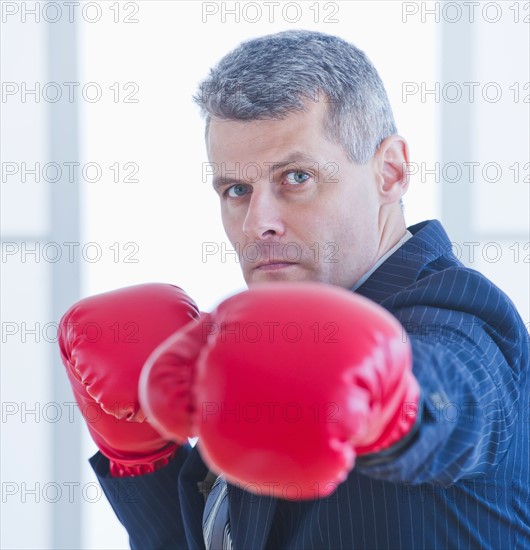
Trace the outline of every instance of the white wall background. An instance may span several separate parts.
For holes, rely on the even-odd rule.
[[[349,2],[293,2],[275,7],[274,22],[269,22],[269,3],[243,2],[225,2],[148,1],[126,2],[84,2],[69,8],[62,2],[3,2],[2,7],[1,57],[2,251],[2,452],[1,548],[127,548],[127,537],[103,496],[99,495],[86,459],[96,450],[77,414],[69,417],[71,395],[56,387],[62,374],[52,331],[46,329],[76,297],[147,281],[173,282],[186,289],[203,309],[209,309],[226,296],[245,287],[233,255],[204,257],[204,243],[226,243],[218,213],[217,198],[201,172],[206,159],[201,118],[190,97],[210,67],[243,39],[291,28],[308,28],[339,35],[365,50],[384,80],[401,134],[409,141],[412,160],[419,167],[405,200],[407,224],[438,217],[447,227],[464,262],[488,275],[512,297],[526,322],[530,321],[530,211],[528,151],[529,68],[528,2],[481,2],[473,14],[452,2],[353,1]],[[87,169],[70,184],[65,166],[62,182],[53,183],[53,172],[23,177],[22,163],[30,167],[37,162],[78,162]],[[62,84],[63,98],[54,104],[42,92],[58,63],[62,80],[79,82],[69,103],[68,88]],[[57,225],[56,197],[68,197],[73,187],[79,193],[80,209],[71,201],[75,219]],[[62,60],[49,37],[67,40],[71,29],[76,37],[75,63]],[[80,272],[80,288],[75,281],[62,291],[53,282],[70,267],[69,249]],[[51,134],[65,146],[74,140],[79,139],[79,151],[66,158],[50,142]],[[59,434],[72,429],[82,434],[82,440],[57,444]],[[23,83],[41,85],[40,101],[22,93]],[[102,99],[90,103],[80,92],[87,83],[97,84],[86,88],[89,99],[99,86]],[[57,457],[75,465],[59,480]],[[68,509],[80,522],[57,520]],[[55,262],[54,248],[45,246],[57,241],[63,256]],[[470,163],[476,163],[474,181],[469,184]],[[61,21],[52,22],[59,13],[52,3],[61,7]],[[79,116],[79,132],[71,120]],[[80,243],[70,250],[65,242]],[[33,246],[37,254],[23,254]]]

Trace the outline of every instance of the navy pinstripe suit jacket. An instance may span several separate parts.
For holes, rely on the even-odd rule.
[[[429,221],[408,228],[414,236],[384,262],[356,292],[382,305],[402,323],[413,348],[413,369],[422,390],[422,421],[414,440],[397,455],[378,462],[359,461],[347,480],[327,499],[296,502],[254,495],[229,485],[229,506],[233,539],[235,549],[296,548],[361,549],[530,548],[530,442],[529,333],[509,298],[478,272],[464,267],[451,252],[451,244],[439,221]],[[126,479],[109,478],[107,459],[98,453],[90,460],[103,489],[130,537],[131,546],[142,550],[164,548],[204,548],[202,533],[203,498],[196,485],[206,477],[207,469],[197,449],[183,445],[170,465],[152,474]]]

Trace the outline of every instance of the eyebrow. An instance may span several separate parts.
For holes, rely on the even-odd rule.
[[[291,164],[304,163],[319,164],[313,157],[299,151],[294,151],[290,153],[283,159],[277,162],[270,164],[268,162],[266,168],[270,174]],[[228,184],[246,184],[246,182],[237,178],[225,177],[221,174],[213,176],[212,183],[213,188],[216,189]]]

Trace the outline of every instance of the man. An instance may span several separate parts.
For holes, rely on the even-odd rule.
[[[398,136],[383,84],[364,54],[339,38],[307,31],[289,31],[248,41],[221,60],[195,97],[206,116],[206,141],[226,234],[238,252],[249,292],[230,298],[210,314],[200,315],[188,296],[176,288],[146,284],[82,301],[62,319],[62,356],[83,411],[95,403],[105,412],[88,426],[101,451],[90,461],[134,548],[521,548],[530,546],[528,334],[510,299],[480,274],[463,266],[451,253],[450,241],[439,223],[431,220],[406,229],[400,200],[407,189],[408,148],[404,139]],[[229,341],[237,327],[262,327],[271,319],[306,327],[304,319],[315,321],[317,329],[336,326],[341,336],[325,348],[305,334],[296,342],[285,334],[259,347],[248,333],[235,345]],[[137,322],[142,339],[134,349],[109,340],[87,345],[73,328],[94,319]],[[272,423],[220,410],[230,392],[245,405],[278,396],[278,403],[296,402],[304,412],[297,422],[276,415]],[[337,417],[307,421],[305,393],[318,399],[317,406],[337,405]],[[191,450],[184,442],[187,435],[199,435],[199,444]],[[292,479],[295,494],[284,491]],[[311,480],[319,483],[311,499]]]

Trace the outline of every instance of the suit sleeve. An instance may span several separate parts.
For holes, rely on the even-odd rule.
[[[187,548],[185,533],[178,497],[178,475],[190,451],[189,445],[183,445],[169,464],[153,473],[134,477],[114,478],[109,476],[109,460],[99,452],[90,459],[90,463],[104,492],[119,520],[128,532],[131,549],[148,550]]]
[[[445,285],[436,284],[420,285],[408,295],[395,301],[401,306],[393,312],[404,327],[403,337],[410,341],[413,355],[413,371],[420,385],[421,395],[421,419],[415,437],[397,458],[372,464],[358,463],[359,471],[370,476],[394,482],[449,484],[464,478],[472,478],[486,474],[496,467],[506,455],[515,433],[521,406],[520,392],[525,383],[525,367],[528,363],[528,333],[514,306],[506,296],[486,279],[464,272],[453,278],[456,282],[451,293]],[[441,288],[447,294],[443,300],[435,299]],[[461,293],[462,282],[459,278],[466,281],[466,292]]]

